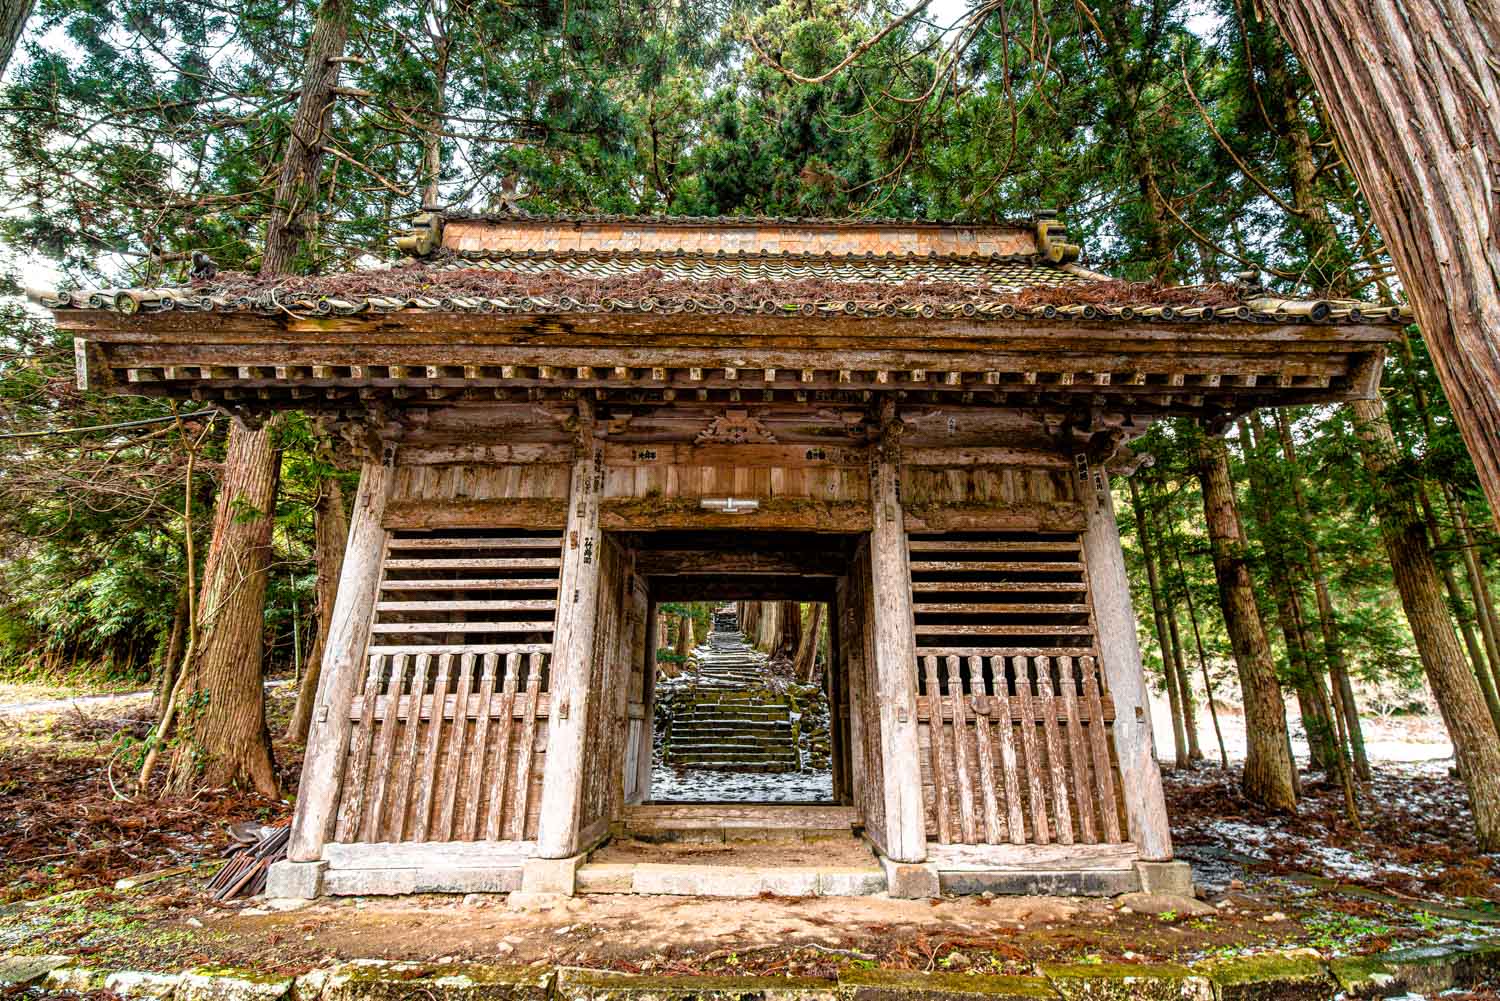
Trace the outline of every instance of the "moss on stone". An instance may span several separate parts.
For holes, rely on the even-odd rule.
[[[1314,953],[1304,951],[1295,953],[1273,953],[1207,963],[1198,968],[1215,986],[1220,1001],[1301,1001],[1314,997],[1331,997],[1336,988],[1336,984],[1323,963]]]
[[[836,984],[829,980],[809,978],[738,976],[643,976],[582,969],[565,969],[560,971],[556,996],[569,1001],[835,1001]]]
[[[840,995],[850,1001],[963,1001],[976,998],[986,1001],[1028,1001],[1039,998],[1057,1000],[1057,993],[1045,977],[1022,976],[974,975],[881,970],[851,970],[840,975]]]
[[[1066,1001],[1212,1001],[1212,987],[1206,977],[1184,966],[1173,964],[1079,964],[1073,965],[1043,964],[1039,970]]]
[[[339,967],[330,974],[321,992],[322,1001],[405,1001],[419,988],[444,1001],[543,1001],[550,996],[553,976],[551,969],[473,964],[445,964],[438,966],[405,962],[357,961]]]

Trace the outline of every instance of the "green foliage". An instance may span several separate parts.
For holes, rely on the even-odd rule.
[[[1335,153],[1317,97],[1269,19],[1241,2],[969,4],[951,25],[921,15],[881,34],[907,6],[887,0],[718,0],[690,4],[552,0],[512,4],[355,0],[343,95],[333,108],[318,227],[303,267],[315,271],[395,258],[386,235],[426,203],[483,210],[1004,218],[1062,207],[1092,267],[1127,277],[1208,282],[1252,263],[1276,290],[1392,297],[1388,264],[1354,180]],[[0,241],[16,258],[57,268],[64,284],[182,281],[189,251],[205,250],[224,268],[256,267],[315,3],[207,5],[187,0],[40,0],[0,101],[0,159],[13,200],[0,218]],[[30,673],[92,664],[144,679],[164,651],[186,575],[184,506],[190,510],[201,564],[227,423],[219,419],[204,441],[192,483],[184,483],[187,449],[201,422],[17,440],[0,457],[0,663]],[[1300,468],[1291,469],[1275,440],[1230,452],[1247,519],[1252,567],[1267,603],[1276,568],[1306,566],[1308,541],[1321,552],[1351,668],[1391,706],[1405,704],[1419,671],[1373,517],[1376,504],[1342,410],[1304,407],[1290,413]],[[1440,560],[1457,574],[1469,544],[1492,576],[1500,543],[1424,344],[1415,334],[1388,364],[1389,405],[1401,452],[1391,482],[1432,507]],[[1194,472],[1195,428],[1166,421],[1136,445],[1156,459],[1138,480],[1162,546],[1164,594],[1178,617],[1196,686],[1198,643],[1221,696],[1235,687]],[[162,401],[85,393],[72,386],[72,340],[16,303],[0,308],[0,434],[170,417]],[[281,426],[283,461],[266,621],[270,662],[288,663],[294,630],[308,640],[313,602],[312,504],[326,480],[354,486],[332,443],[300,417]],[[1146,585],[1132,518],[1121,518],[1132,577],[1144,597]],[[706,631],[711,604],[662,605]],[[1304,609],[1316,609],[1305,569],[1290,579]],[[1300,482],[1312,526],[1305,527],[1289,490]],[[1473,596],[1458,595],[1455,617],[1473,618]],[[1138,600],[1144,639],[1151,639],[1150,601]]]

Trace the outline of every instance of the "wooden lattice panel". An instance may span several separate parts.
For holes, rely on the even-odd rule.
[[[349,709],[354,722],[334,841],[343,842],[526,839],[535,834],[548,703],[547,697],[562,541],[558,534],[511,531],[394,532],[389,540],[365,658],[363,682]]]
[[[1111,756],[1112,702],[1103,688],[1081,539],[1076,533],[992,532],[938,535],[912,534],[909,541],[917,655],[917,691],[929,836],[942,843],[1074,844],[1121,841],[1116,768]]]

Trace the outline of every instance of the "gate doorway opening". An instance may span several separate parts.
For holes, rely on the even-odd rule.
[[[656,650],[651,801],[659,803],[721,802],[829,804],[833,798],[825,602],[744,601],[740,602],[667,602],[659,605],[657,635],[669,641]]]
[[[637,574],[646,582],[652,638],[643,703],[640,761],[649,754],[651,768],[640,770],[631,803],[833,805],[851,803],[848,786],[847,688],[839,664],[836,595],[838,579],[848,574],[860,536],[814,532],[690,530],[634,533],[622,540],[634,553]]]

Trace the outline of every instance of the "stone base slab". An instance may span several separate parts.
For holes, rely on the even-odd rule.
[[[268,897],[306,899],[314,899],[322,893],[324,876],[328,866],[327,861],[296,862],[288,860],[282,860],[271,865],[268,870],[265,893]]]
[[[1186,861],[1156,861],[1136,860],[1133,865],[1140,882],[1139,891],[1148,894],[1160,894],[1187,897],[1193,897],[1192,870]]]
[[[51,969],[42,982],[47,989],[85,991],[110,985],[128,997],[176,1001],[283,1001],[291,997],[333,1001],[386,1001],[398,997],[420,997],[432,1001],[691,1001],[1067,1001],[1098,1001],[1127,998],[1153,1001],[1325,1001],[1342,991],[1349,998],[1384,998],[1414,990],[1432,997],[1445,990],[1484,987],[1500,975],[1500,939],[1398,949],[1378,955],[1326,961],[1312,950],[1296,950],[1187,964],[1047,964],[1010,976],[845,968],[835,978],[642,976],[573,968],[489,966],[464,963],[404,963],[365,958],[314,970],[294,980],[252,971],[205,967],[170,974],[62,966]],[[41,969],[65,957],[0,956],[0,972],[25,975],[34,983]]]
[[[916,899],[935,898],[942,894],[937,863],[910,863],[896,862],[882,856],[881,861],[885,871],[888,896],[902,899]]]
[[[585,852],[565,858],[557,859],[535,858],[527,860],[522,869],[520,890],[527,893],[545,893],[572,896],[577,892],[577,875],[579,868],[587,857]]]

